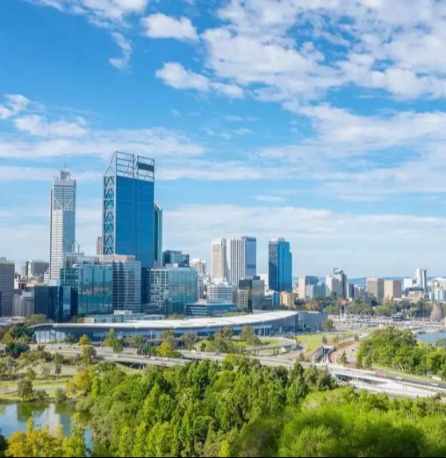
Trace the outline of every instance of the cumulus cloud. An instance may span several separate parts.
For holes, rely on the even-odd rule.
[[[196,30],[189,19],[185,17],[178,19],[160,13],[156,13],[143,18],[141,22],[144,28],[144,33],[147,37],[154,38],[171,38],[183,41],[198,41],[198,35]]]

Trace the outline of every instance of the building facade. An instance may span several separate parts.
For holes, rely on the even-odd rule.
[[[257,243],[255,237],[242,236],[244,237],[232,237],[228,240],[227,247],[227,254],[229,274],[229,282],[234,285],[238,285],[238,281],[243,278],[256,276],[256,247]]]
[[[155,268],[150,271],[150,305],[151,309],[156,309],[160,313],[167,315],[174,314],[186,314],[186,304],[194,303],[198,300],[197,287],[198,274],[193,268],[171,267],[164,268]]]
[[[49,267],[49,263],[45,261],[36,260],[32,260],[28,262],[27,263],[26,270],[28,279],[43,279],[45,274],[47,271]]]
[[[207,286],[207,300],[223,300],[231,302],[234,301],[234,296],[236,289],[234,286],[226,282],[220,282],[222,283],[211,284]]]
[[[108,255],[118,255],[135,256],[136,261],[140,261],[142,268],[147,269],[152,268],[154,261],[155,224],[154,219],[155,208],[154,201],[155,160],[116,151],[112,157],[110,164],[104,176],[103,183],[103,254]]]
[[[189,254],[182,253],[181,251],[171,250],[167,250],[162,253],[162,267],[171,266],[175,265],[178,267],[189,267],[190,258]]]
[[[22,291],[21,294],[15,294],[13,298],[13,315],[17,317],[25,317],[27,318],[34,314],[34,293],[30,292]]]
[[[384,298],[385,300],[389,300],[391,301],[395,299],[400,299],[402,296],[402,282],[399,280],[385,280],[384,283]]]
[[[290,250],[290,244],[283,237],[269,241],[269,289],[277,292],[288,291],[292,291],[292,254]]]
[[[13,261],[9,261],[4,258],[0,258],[0,316],[12,316],[13,310],[14,283],[15,273],[15,264]]]
[[[197,272],[199,276],[204,277],[207,275],[206,263],[207,262],[201,259],[193,258],[190,263],[190,267],[194,268]]]
[[[375,298],[378,302],[382,302],[384,298],[384,279],[378,278],[367,278],[366,286],[366,290],[369,295]]]
[[[250,277],[239,280],[238,288],[238,292],[243,291],[248,291],[247,310],[251,312],[254,310],[260,310],[263,308],[265,300],[265,285],[263,280],[258,276]]]
[[[225,238],[221,238],[212,241],[211,248],[211,278],[214,283],[223,282],[228,280],[228,271],[227,248],[227,242]]]
[[[307,287],[310,285],[315,285],[319,284],[319,278],[316,276],[301,276],[303,277],[299,277],[298,288],[298,293],[299,299],[304,300],[308,299],[307,298]],[[325,295],[325,290],[324,292],[324,297]]]
[[[64,265],[65,254],[76,252],[75,226],[76,220],[76,181],[68,170],[61,170],[59,176],[54,179],[53,185],[51,190],[50,215],[50,280],[59,280],[60,276],[60,270]]]
[[[419,268],[416,271],[413,283],[415,287],[422,288],[425,293],[427,290],[427,269]]]
[[[163,233],[163,210],[157,202],[154,202],[154,267],[161,267],[162,263],[162,255]]]
[[[96,242],[96,255],[102,255],[104,250],[103,245],[103,238],[102,236],[98,236]]]

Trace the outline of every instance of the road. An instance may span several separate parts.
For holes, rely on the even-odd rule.
[[[433,396],[437,394],[446,394],[446,384],[419,380],[409,376],[401,377],[393,374],[352,369],[334,364],[318,364],[300,363],[307,368],[313,366],[327,370],[339,381],[345,381],[357,388],[376,393],[387,393],[392,396],[416,398]],[[186,364],[191,360],[204,360],[222,362],[227,355],[192,351],[181,351],[183,359],[175,359],[143,356],[137,354],[135,349],[126,349],[120,354],[114,354],[111,349],[98,347],[97,352],[97,357],[102,360],[128,364],[172,367]],[[250,357],[256,359],[264,366],[292,368],[296,362],[279,357],[255,356]],[[45,347],[51,353],[60,353],[66,356],[75,356],[82,351],[80,347],[65,345],[56,345]]]

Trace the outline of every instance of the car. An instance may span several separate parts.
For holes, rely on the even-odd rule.
[[[431,386],[436,387],[440,386],[439,385],[438,383],[431,383]]]
[[[396,379],[400,381],[403,381],[405,379],[403,377],[399,376],[397,376]]]

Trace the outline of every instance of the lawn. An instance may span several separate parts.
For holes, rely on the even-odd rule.
[[[318,347],[322,345],[322,341],[325,335],[327,339],[328,345],[336,345],[336,336],[340,337],[339,338],[339,343],[353,338],[357,334],[354,332],[344,332],[340,333],[329,333],[307,334],[298,334],[296,337],[300,345],[304,348],[304,352],[306,356],[310,356]]]

